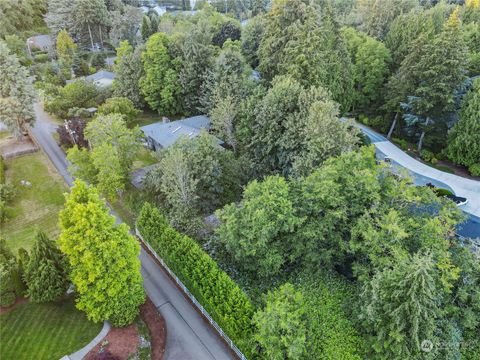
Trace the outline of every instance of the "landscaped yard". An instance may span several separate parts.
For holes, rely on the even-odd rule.
[[[67,187],[52,165],[42,152],[38,152],[11,159],[6,161],[6,178],[7,182],[15,184],[16,194],[8,210],[9,217],[3,225],[2,234],[10,248],[15,252],[18,248],[23,247],[29,250],[37,230],[42,230],[52,237],[58,235],[58,213],[62,206],[64,201],[63,193],[67,191]],[[20,184],[21,180],[25,180],[31,183],[31,188]]]
[[[77,310],[74,305],[73,299],[69,299],[58,302],[43,304],[26,303],[19,305],[14,309],[0,316],[1,360],[10,360],[20,359],[24,360],[59,359],[65,355],[72,353],[80,349],[88,343],[101,331],[102,323],[96,324],[88,321],[84,313]]]

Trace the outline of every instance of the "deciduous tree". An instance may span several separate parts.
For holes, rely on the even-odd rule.
[[[140,88],[144,96],[146,101],[152,109],[164,114],[169,115],[178,113],[182,109],[181,96],[181,87],[178,80],[177,63],[170,55],[168,46],[170,42],[169,38],[163,33],[156,33],[147,40],[145,50],[142,54],[142,59],[144,70],[144,74],[140,80]]]
[[[261,278],[269,278],[278,274],[281,269],[290,262],[295,260],[291,250],[296,241],[294,234],[297,227],[301,224],[302,220],[298,215],[294,206],[293,192],[285,179],[278,176],[271,176],[260,182],[255,180],[249,183],[243,194],[243,198],[240,205],[233,203],[216,212],[222,224],[215,230],[220,242],[233,257],[238,265],[242,268]]]

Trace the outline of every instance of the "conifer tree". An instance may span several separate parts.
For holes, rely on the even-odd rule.
[[[60,213],[60,223],[61,233],[59,239],[60,250],[65,254],[70,266],[70,277],[78,296],[76,304],[77,308],[86,312],[88,318],[95,322],[109,320],[115,326],[125,326],[131,323],[139,313],[139,305],[145,301],[142,277],[140,271],[140,262],[138,258],[140,250],[139,244],[129,233],[128,225],[123,224],[115,225],[115,218],[109,214],[109,210],[95,188],[77,179],[70,194],[66,195],[65,207]]]
[[[33,103],[35,99],[35,95],[31,78],[26,68],[20,65],[17,56],[13,55],[5,44],[0,41],[0,72],[1,76],[0,87],[0,122],[3,122],[13,134],[22,139],[23,134],[26,130],[28,125],[32,125],[34,121]]]
[[[66,262],[64,257],[54,242],[49,239],[45,233],[39,232],[36,237],[35,243],[32,249],[30,259],[24,275],[27,285],[27,294],[33,302],[47,302],[52,301],[63,295],[66,291],[68,286],[68,279],[66,269]]]

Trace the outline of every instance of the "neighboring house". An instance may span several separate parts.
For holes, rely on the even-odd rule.
[[[115,73],[103,70],[102,70],[90,75],[83,78],[88,81],[92,81],[99,87],[104,88],[102,87],[107,87],[112,85],[115,78]],[[79,79],[78,77],[77,79],[67,80],[66,83],[71,83]]]
[[[53,48],[54,45],[52,37],[49,35],[37,35],[31,37],[26,40],[27,47],[30,55],[31,55],[31,50],[35,48],[45,52],[50,52]]]
[[[187,137],[191,139],[197,137],[202,130],[209,131],[210,129],[210,119],[205,116],[201,115],[174,121],[168,123],[168,120],[141,127],[141,129],[145,135],[146,140],[149,148],[155,151],[164,148],[166,148],[172,145],[181,137]],[[219,144],[220,146],[223,142],[217,138]]]

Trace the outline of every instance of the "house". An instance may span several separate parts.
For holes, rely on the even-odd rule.
[[[209,131],[210,127],[210,118],[200,115],[184,119],[170,122],[166,119],[161,122],[154,123],[146,126],[141,127],[146,139],[149,148],[155,151],[164,148],[166,148],[172,145],[181,137],[187,137],[191,139],[196,137],[200,134],[202,130]],[[223,142],[217,138],[219,144],[220,146]]]
[[[102,87],[107,87],[112,85],[115,78],[115,73],[103,70],[102,70],[83,78],[88,81],[93,81],[97,87],[104,88]],[[79,79],[73,79],[71,80],[67,80],[66,83],[71,83]]]
[[[85,77],[85,80],[89,81],[93,81],[98,87],[104,87],[111,86],[113,83],[114,78],[115,80],[115,73],[103,70],[102,70],[90,75]]]

